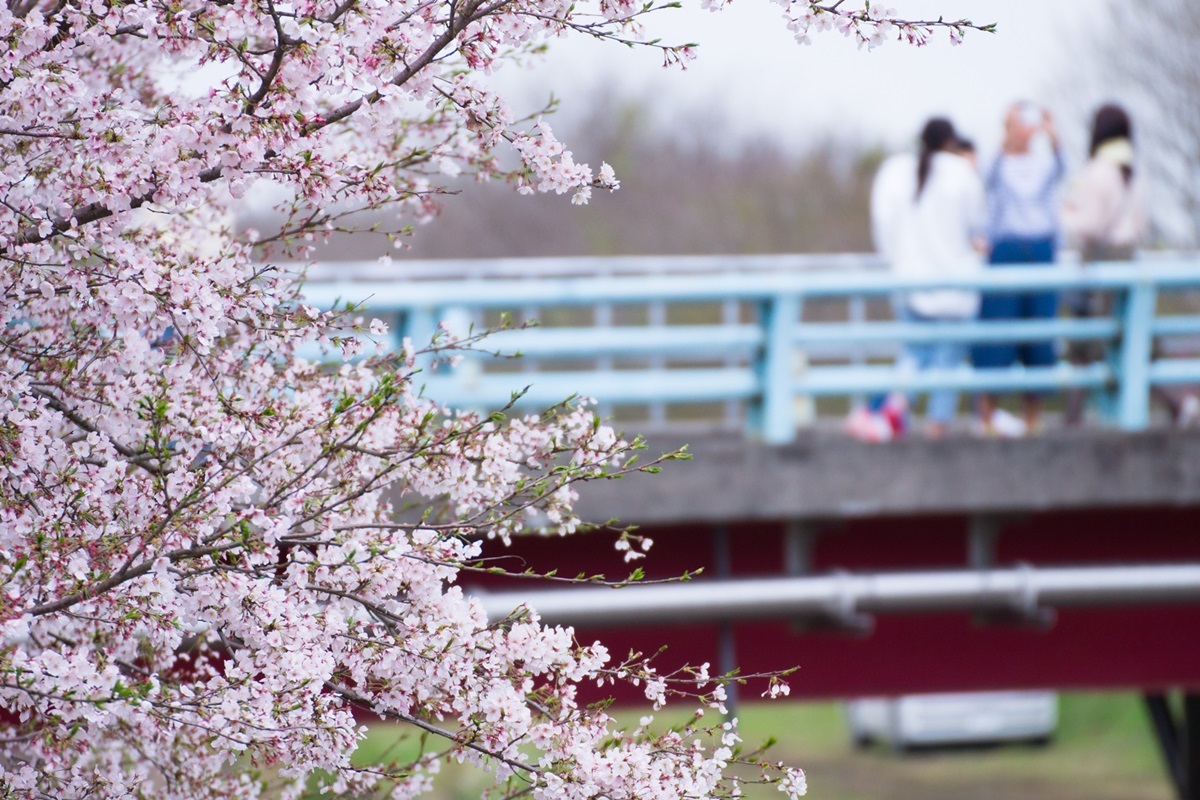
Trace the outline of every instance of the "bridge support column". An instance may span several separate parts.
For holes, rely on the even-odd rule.
[[[973,514],[969,520],[967,534],[967,558],[969,567],[976,570],[991,570],[997,567],[997,545],[1000,534],[1006,523],[1013,521],[1013,516],[991,513]],[[1014,603],[1011,608],[1000,610],[976,611],[972,616],[977,625],[1012,624],[1043,629],[1051,628],[1057,617],[1053,609],[1039,607],[1035,598],[1024,602]]]
[[[995,568],[997,543],[1002,526],[1002,521],[999,515],[982,513],[971,515],[968,522],[967,537],[967,561],[970,568],[978,570],[987,570]],[[986,625],[996,622],[996,614],[977,611],[971,615],[975,625]]]
[[[1160,693],[1148,693],[1143,696],[1154,732],[1164,759],[1164,764],[1178,800],[1200,800],[1200,693],[1185,692],[1182,697],[1182,707],[1177,719],[1166,696]]]
[[[812,552],[818,533],[818,525],[810,521],[792,520],[785,523],[784,542],[784,572],[790,576],[799,576],[808,574],[813,571],[813,561]]]
[[[790,624],[794,634],[818,630],[843,632],[848,634],[865,635],[873,629],[873,620],[869,615],[860,613],[855,609],[850,594],[828,603],[825,610],[793,617]],[[784,573],[790,577],[810,576],[814,573],[813,550],[823,527],[830,525],[828,521],[802,520],[790,520],[785,524],[783,544]]]
[[[1200,694],[1189,692],[1184,695],[1184,742],[1185,762],[1186,800],[1200,800]]]
[[[1002,525],[1002,519],[997,514],[974,514],[969,518],[967,536],[967,557],[969,566],[974,569],[990,569],[996,565],[996,547]]]

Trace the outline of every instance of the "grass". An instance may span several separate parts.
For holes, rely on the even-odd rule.
[[[1025,745],[929,752],[900,756],[881,746],[855,752],[850,745],[841,706],[835,703],[758,703],[746,705],[739,714],[743,736],[749,747],[771,737],[779,739],[771,757],[804,768],[809,778],[809,796],[823,800],[1092,800],[1169,800],[1173,797],[1139,696],[1131,694],[1072,693],[1060,696],[1060,723],[1052,744],[1040,747]],[[400,728],[383,725],[374,727],[355,759],[358,763],[377,762],[388,757],[411,757],[420,752],[420,741],[413,735],[397,743]],[[435,800],[476,800],[488,784],[487,777],[473,769],[452,765],[438,778]],[[771,789],[748,793],[750,800],[772,800],[780,796]],[[617,714],[623,721],[635,723],[641,711],[631,710]],[[665,725],[683,715],[659,714]]]
[[[748,738],[773,728],[780,738],[779,757],[807,769],[811,796],[830,800],[891,799],[900,800],[932,800],[969,798],[1082,800],[1086,798],[1122,798],[1126,800],[1169,800],[1172,796],[1140,698],[1135,695],[1095,694],[1066,694],[1060,698],[1060,723],[1053,742],[1047,746],[1014,745],[988,748],[930,751],[900,756],[881,746],[857,753],[850,748],[844,719],[838,706],[830,704],[795,704],[773,708],[754,707],[742,715]]]

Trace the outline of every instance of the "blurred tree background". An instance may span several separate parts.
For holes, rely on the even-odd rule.
[[[1106,0],[1064,36],[1060,68],[1049,77],[1055,104],[1083,124],[1066,130],[1072,154],[1086,154],[1088,128],[1094,108],[1105,102],[1119,102],[1133,117],[1137,164],[1148,187],[1155,233],[1151,244],[1170,247],[1194,247],[1200,244],[1200,48],[1200,5],[1192,0]]]
[[[622,184],[616,193],[597,192],[587,206],[571,206],[568,196],[544,195],[517,197],[512,187],[498,182],[478,184],[466,176],[449,183],[457,193],[441,197],[442,214],[403,239],[404,249],[396,252],[382,237],[335,236],[317,255],[323,261],[373,259],[389,253],[398,258],[460,258],[870,251],[868,200],[873,175],[884,154],[882,148],[868,148],[827,138],[800,149],[766,139],[749,140],[726,135],[722,119],[698,117],[678,120],[668,128],[651,124],[646,107],[601,96],[591,98],[591,112],[576,122],[549,119],[578,159],[598,168],[601,161],[612,163]],[[268,216],[258,211],[245,222],[269,230]]]

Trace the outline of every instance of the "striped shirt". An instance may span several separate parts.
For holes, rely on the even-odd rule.
[[[988,233],[992,242],[1007,238],[1039,239],[1056,236],[1058,229],[1059,200],[1058,189],[1066,171],[1060,151],[1056,148],[1049,152],[1033,152],[1017,155],[1000,153],[984,172],[984,179],[988,209]]]

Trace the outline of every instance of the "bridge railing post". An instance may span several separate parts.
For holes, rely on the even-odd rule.
[[[764,334],[764,345],[758,366],[761,394],[761,399],[758,417],[759,433],[765,442],[779,444],[791,441],[795,433],[795,421],[793,413],[794,356],[793,331],[799,319],[801,301],[797,296],[778,294],[761,304],[760,319]]]
[[[409,339],[415,352],[428,347],[437,329],[438,316],[437,309],[430,307],[411,308],[405,315],[403,330],[398,329],[397,333],[401,341],[405,338]],[[416,358],[416,366],[420,369],[428,371],[433,359],[426,353]]]
[[[613,327],[615,319],[615,309],[613,303],[601,302],[594,305],[591,312],[592,326],[598,335],[603,335]],[[596,371],[601,374],[610,374],[614,368],[614,358],[609,354],[604,354],[594,360],[593,364]],[[600,401],[595,410],[603,418],[609,419],[614,416],[614,408],[612,404]],[[614,277],[613,262],[605,262],[605,265],[596,271],[596,276],[605,279],[610,279]]]
[[[741,322],[742,305],[738,300],[726,299],[721,303],[721,325],[732,328]],[[740,417],[750,412],[743,404],[735,400],[729,400],[724,403],[723,418],[723,423],[732,428],[737,426]],[[745,362],[739,362],[739,356],[733,355],[726,355],[722,362],[727,369],[733,369]]]
[[[651,333],[659,332],[668,325],[667,305],[661,301],[655,301],[648,304],[647,309],[647,326],[651,329]],[[650,404],[647,410],[649,422],[653,425],[661,426],[667,422],[667,404],[660,401]],[[666,368],[667,360],[661,356],[654,356],[648,360],[647,366],[651,369],[660,370]]]
[[[1134,431],[1144,429],[1148,425],[1150,393],[1150,365],[1153,340],[1152,327],[1156,312],[1157,288],[1153,283],[1140,281],[1130,286],[1119,307],[1122,330],[1114,371],[1118,381],[1116,409],[1116,422],[1121,429]]]
[[[456,358],[456,365],[450,373],[458,387],[458,391],[468,395],[478,391],[479,384],[483,369],[481,358],[469,349],[448,352],[447,356]],[[449,336],[450,343],[481,332],[471,308],[460,305],[449,305],[440,309],[440,322]],[[471,410],[483,410],[470,404]]]
[[[847,321],[857,325],[861,325],[867,322],[866,308],[867,304],[866,298],[861,295],[853,295],[847,299]],[[860,367],[867,363],[866,345],[859,345],[853,349],[849,362],[852,366]],[[864,394],[855,394],[850,397],[850,403],[851,407],[862,405],[868,400]]]

